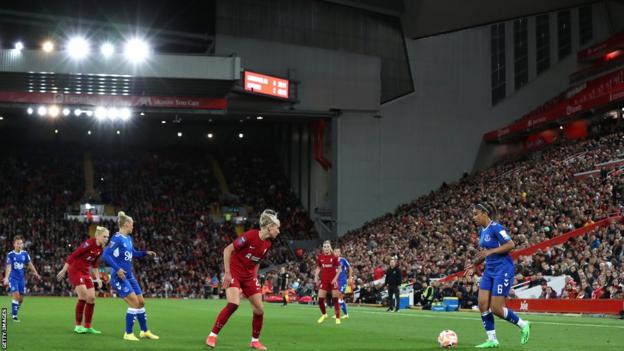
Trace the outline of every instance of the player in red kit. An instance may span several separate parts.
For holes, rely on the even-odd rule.
[[[104,248],[108,242],[109,236],[109,231],[104,227],[97,226],[95,234],[95,237],[87,240],[78,247],[67,259],[62,269],[57,275],[57,278],[60,282],[64,277],[66,272],[68,272],[69,279],[78,296],[75,312],[76,322],[74,332],[81,334],[85,333],[96,334],[102,333],[92,328],[91,323],[94,311],[95,303],[95,295],[94,282],[89,271],[90,267],[96,282],[100,288],[101,282],[98,267],[98,260],[102,253]],[[85,322],[84,327],[82,325],[83,313]]]
[[[230,316],[236,311],[240,304],[241,291],[247,297],[252,306],[253,311],[251,349],[266,350],[265,346],[260,343],[259,337],[263,322],[263,307],[261,291],[261,287],[257,279],[257,273],[260,262],[272,245],[270,239],[275,239],[279,234],[280,222],[275,211],[267,209],[260,216],[260,230],[253,230],[247,231],[224,249],[224,266],[225,274],[223,278],[223,287],[226,291],[226,295],[228,303],[221,311],[216,320],[212,330],[206,341],[206,345],[211,348],[216,347],[217,335],[227,322]]]
[[[340,317],[340,308],[338,300],[340,296],[340,294],[337,283],[338,278],[341,271],[341,267],[339,257],[335,256],[332,249],[330,241],[325,241],[323,244],[323,248],[322,252],[317,259],[317,267],[315,271],[315,282],[319,288],[318,297],[319,307],[322,314],[317,323],[323,323],[327,317],[325,301],[328,290],[332,293],[332,299],[336,320],[336,324],[341,324]],[[319,283],[319,272],[320,274],[320,286]]]

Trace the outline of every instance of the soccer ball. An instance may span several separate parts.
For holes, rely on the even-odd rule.
[[[439,345],[443,348],[452,348],[456,347],[458,343],[458,339],[457,335],[454,331],[450,330],[444,330],[439,334],[438,339],[438,341]]]

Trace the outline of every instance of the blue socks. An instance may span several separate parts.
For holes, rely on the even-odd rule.
[[[18,312],[20,307],[20,303],[16,300],[12,300],[12,316],[16,318],[18,316]]]
[[[146,317],[146,313],[145,308],[141,308],[136,310],[137,311],[136,315],[137,319],[139,322],[141,331],[145,332],[148,331]]]
[[[126,334],[131,334],[133,333],[134,319],[137,313],[138,309],[130,308],[127,309],[126,318]]]
[[[505,307],[503,310],[504,312],[504,318],[511,323],[516,325],[520,328],[522,329],[526,326],[526,322],[516,315],[512,310]]]
[[[494,320],[494,316],[492,312],[488,310],[489,311],[483,312],[482,312],[481,316],[485,330],[489,340],[496,340],[495,324]]]
[[[513,324],[517,324],[520,318],[511,310],[507,308],[505,308],[503,309],[504,313],[504,317],[505,319]]]
[[[348,314],[347,310],[347,306],[345,301],[342,299],[339,300],[339,301],[343,314],[346,315]]]

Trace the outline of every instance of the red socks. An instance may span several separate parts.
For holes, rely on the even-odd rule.
[[[258,339],[263,325],[263,314],[259,314],[259,315],[254,313],[253,315],[252,326],[252,337]]]
[[[326,313],[325,298],[319,298],[318,303],[319,301],[319,307],[321,311],[321,312],[324,316]]]
[[[232,303],[228,303],[221,311],[216,320],[212,330],[213,333],[218,334],[220,330],[224,327],[230,317],[237,309],[238,305]],[[255,315],[254,317],[254,332],[255,330]],[[260,330],[262,325],[262,321],[260,321]]]
[[[91,323],[94,312],[94,310],[95,304],[92,304],[86,303],[85,312],[85,328],[91,328]]]
[[[85,300],[81,300],[79,299],[76,304],[75,310],[75,314],[76,326],[78,326],[82,325],[82,321],[83,313],[85,309],[86,302]]]
[[[333,305],[336,318],[340,318],[340,310],[339,299],[337,298],[332,298]]]

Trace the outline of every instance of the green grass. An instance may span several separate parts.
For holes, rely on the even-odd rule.
[[[8,322],[8,350],[48,351],[57,350],[206,350],[204,342],[220,309],[225,305],[224,301],[188,300],[165,300],[147,299],[146,305],[150,330],[162,337],[159,341],[144,340],[132,343],[123,340],[125,304],[121,299],[98,299],[93,326],[102,331],[103,335],[77,335],[72,333],[75,298],[26,297],[20,312],[21,323]],[[469,349],[486,338],[478,313],[463,312],[453,313],[437,313],[417,311],[386,312],[380,308],[350,307],[350,318],[337,327],[330,317],[322,326],[315,323],[320,313],[316,306],[291,305],[285,308],[267,303],[261,341],[271,350],[387,350],[438,350],[436,339],[439,332],[444,329],[454,330],[459,335],[460,349]],[[519,345],[519,329],[502,320],[496,320],[498,337],[504,350],[621,350],[624,343],[624,321],[601,318],[532,315],[521,315],[534,323],[529,345]],[[244,302],[220,334],[217,350],[247,350],[251,332],[251,312],[248,302]],[[7,307],[10,320],[10,298],[3,298],[1,307]],[[138,335],[138,322],[134,333]]]

